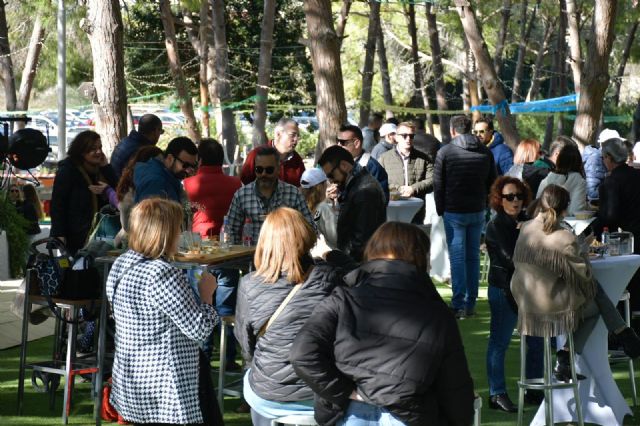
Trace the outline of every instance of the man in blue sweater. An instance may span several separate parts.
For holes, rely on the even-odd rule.
[[[473,133],[482,143],[490,149],[494,157],[495,163],[497,168],[498,176],[505,175],[513,165],[513,153],[509,147],[504,142],[503,136],[498,132],[494,130],[493,123],[491,119],[484,117],[477,120],[474,125]]]
[[[156,145],[160,137],[164,132],[160,118],[153,114],[144,114],[140,119],[138,123],[138,130],[132,130],[129,135],[120,141],[116,146],[111,156],[111,166],[119,179],[122,173],[129,160],[135,153],[140,148],[145,146]]]

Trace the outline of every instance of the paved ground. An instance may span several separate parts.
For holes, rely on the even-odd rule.
[[[19,345],[21,340],[22,324],[22,320],[13,313],[10,308],[15,296],[17,290],[22,280],[12,280],[10,281],[0,281],[0,350]],[[49,319],[43,323],[36,326],[32,325],[29,326],[29,341],[37,339],[53,334],[55,320]]]

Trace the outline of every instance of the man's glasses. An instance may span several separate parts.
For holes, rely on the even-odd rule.
[[[325,174],[328,180],[333,180],[333,175],[335,171],[339,166],[339,164],[333,167],[330,172]]]
[[[525,194],[521,193],[510,193],[508,194],[501,194],[501,198],[505,199],[510,202],[512,202],[516,199],[523,201],[525,198]]]
[[[344,139],[336,138],[336,142],[341,146],[346,146],[352,142],[355,140],[353,138],[349,139]]]
[[[273,166],[269,166],[265,167],[261,166],[255,166],[255,168],[254,169],[256,174],[261,174],[265,173],[270,175],[274,173],[275,169],[275,167]]]
[[[485,134],[486,132],[486,130],[474,130],[473,133],[475,135],[481,134]]]
[[[197,164],[193,164],[189,162],[187,162],[183,160],[178,157],[175,157],[182,165],[184,169],[195,169],[197,168]]]
[[[398,136],[399,136],[405,139],[409,139],[413,140],[415,136],[415,134],[403,134],[399,133],[395,135]]]

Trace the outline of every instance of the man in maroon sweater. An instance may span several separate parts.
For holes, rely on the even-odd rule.
[[[269,146],[273,146],[280,154],[280,168],[279,179],[294,186],[299,187],[302,174],[305,169],[302,158],[295,150],[299,137],[299,130],[297,122],[290,118],[281,118],[275,128],[273,140],[268,143]],[[254,172],[255,164],[256,149],[255,148],[249,152],[243,165],[240,178],[243,184],[248,184],[252,182],[256,179],[255,170]]]

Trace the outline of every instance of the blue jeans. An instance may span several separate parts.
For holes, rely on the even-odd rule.
[[[491,315],[489,340],[487,350],[486,364],[490,395],[495,395],[506,393],[504,366],[505,354],[508,348],[517,319],[517,313],[513,311],[507,300],[504,290],[493,286],[488,286],[488,297]],[[528,379],[542,377],[543,371],[542,346],[542,338],[538,337],[526,336],[527,348],[526,375]]]
[[[387,410],[373,405],[358,401],[351,401],[343,418],[337,422],[336,426],[405,426],[405,424],[396,418]]]
[[[480,261],[480,239],[485,220],[485,210],[473,213],[457,213],[445,212],[443,217],[450,260],[453,297],[450,305],[457,310],[465,309],[469,311],[474,310],[478,292]]]
[[[216,278],[218,286],[215,293],[215,309],[220,317],[234,315],[239,277],[239,270],[235,269],[221,268],[217,268],[210,271]],[[226,361],[229,363],[235,360],[237,354],[235,337],[233,331],[233,327],[229,326],[226,329],[227,346],[226,351]],[[215,331],[206,339],[204,351],[210,358],[213,348],[213,341],[216,330],[221,326],[216,326]]]

